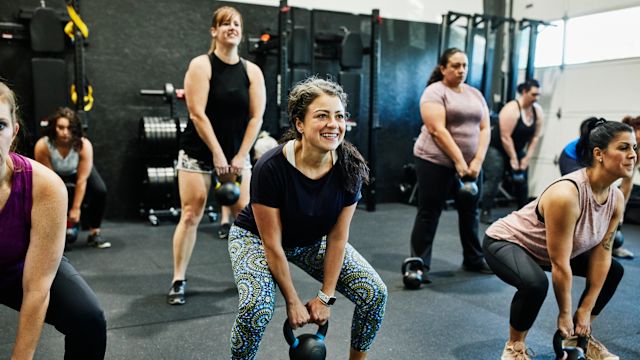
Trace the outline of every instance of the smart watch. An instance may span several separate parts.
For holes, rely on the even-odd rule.
[[[334,304],[336,300],[336,298],[332,296],[330,296],[322,292],[322,290],[319,290],[317,296],[326,306],[330,306]]]

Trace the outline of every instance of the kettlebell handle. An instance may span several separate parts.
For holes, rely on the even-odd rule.
[[[298,338],[293,334],[293,330],[289,322],[288,318],[286,318],[283,327],[283,333],[286,341],[292,348],[296,348],[298,346],[299,342]],[[328,319],[324,324],[319,326],[318,330],[315,335],[321,340],[325,339],[328,328],[329,322]]]
[[[214,189],[217,189],[221,187],[223,183],[232,182],[239,186],[242,180],[242,175],[227,174],[220,176],[214,174],[215,181],[215,185]]]
[[[562,359],[564,354],[563,353],[564,351],[562,346],[562,342],[564,339],[559,329],[555,333],[553,337],[553,346],[555,354],[557,359]],[[587,338],[582,336],[578,336],[577,347],[580,347],[586,353],[587,348],[588,340]]]

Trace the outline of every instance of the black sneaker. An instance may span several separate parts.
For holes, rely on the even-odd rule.
[[[111,247],[111,243],[103,238],[99,232],[92,235],[90,234],[87,239],[87,244],[90,246],[100,249],[106,249]]]
[[[462,269],[465,271],[469,272],[473,272],[491,275],[489,274],[494,274],[493,270],[489,267],[485,261],[484,260],[480,262],[481,263],[471,265],[465,264],[463,262]]]
[[[171,305],[182,305],[186,303],[185,296],[186,280],[178,280],[173,282],[169,293],[167,297],[167,303]]]
[[[232,224],[226,223],[222,224],[221,224],[219,229],[218,231],[218,235],[220,239],[226,239],[228,236],[231,225]]]

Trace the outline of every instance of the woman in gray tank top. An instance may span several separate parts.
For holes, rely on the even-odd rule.
[[[593,322],[613,296],[624,272],[622,265],[612,258],[613,236],[624,211],[624,196],[614,183],[618,179],[631,177],[637,160],[637,144],[632,128],[619,122],[590,118],[581,125],[581,136],[577,146],[578,161],[585,167],[566,175],[550,185],[538,198],[519,210],[497,221],[487,229],[483,246],[487,262],[499,278],[518,289],[511,304],[509,337],[502,354],[502,359],[530,359],[524,340],[546,298],[548,281],[545,271],[550,271],[559,312],[557,320],[558,329],[564,339],[577,335],[588,337],[587,359],[619,359],[591,335]],[[574,275],[585,277],[587,285],[573,314],[571,290]],[[575,345],[577,341],[573,338],[564,345]]]
[[[86,204],[84,220],[89,227],[88,244],[99,249],[105,249],[111,247],[110,242],[106,241],[101,234],[101,225],[106,205],[106,196],[107,190],[103,180],[93,164],[93,148],[91,142],[84,136],[81,122],[73,110],[66,108],[59,108],[50,118],[45,131],[46,136],[38,140],[35,146],[35,159],[57,173],[67,185],[69,192],[69,200],[68,223],[77,224],[80,220],[83,204]]]

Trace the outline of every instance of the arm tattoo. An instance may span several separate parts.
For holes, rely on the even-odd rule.
[[[603,240],[602,243],[603,248],[608,251],[612,249],[613,240],[614,240],[615,231],[614,231],[606,235],[604,242]]]

